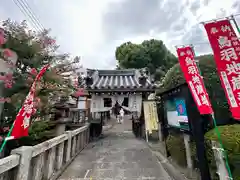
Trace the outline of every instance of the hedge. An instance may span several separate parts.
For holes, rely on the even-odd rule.
[[[239,123],[234,125],[229,125],[219,126],[218,129],[220,133],[224,148],[225,149],[228,156],[228,161],[234,180],[240,180],[240,127]],[[178,134],[176,134],[170,133],[170,134],[167,138],[166,142],[167,148],[170,153],[171,158],[179,165],[183,167],[186,167],[186,155],[183,137]],[[218,143],[218,138],[216,133],[214,129],[211,130],[205,134],[205,142],[206,154],[208,161],[210,171],[212,178],[212,180],[218,180],[218,175],[216,174],[217,170],[216,163],[214,156],[213,149],[212,151],[211,141],[217,141]],[[194,168],[197,168],[197,162],[196,147],[194,141],[191,141],[191,153],[194,166]]]
[[[169,152],[172,159],[179,165],[183,167],[185,167],[187,166],[186,157],[186,153],[185,149],[184,140],[182,134],[178,134],[173,133],[169,134],[166,140],[167,149]]]
[[[6,156],[10,154],[11,150],[17,148],[21,146],[33,146],[40,143],[52,138],[55,137],[55,132],[54,128],[56,124],[52,121],[37,121],[39,122],[34,122],[31,126],[29,130],[29,136],[20,138],[21,139],[16,139],[8,141],[5,147],[5,151],[4,155]]]
[[[224,148],[225,149],[228,156],[228,159],[231,170],[233,175],[233,179],[236,180],[240,180],[240,124],[234,124],[236,125],[231,125],[219,126],[218,129],[220,133]],[[206,146],[209,147],[209,141],[213,140],[218,142],[218,138],[216,133],[214,129],[211,130],[205,134],[206,142]],[[214,165],[212,164],[215,163],[212,156],[213,156],[210,149],[208,149],[208,153],[207,153],[209,161],[210,161],[210,165]],[[211,169],[214,171],[215,171],[212,167]]]

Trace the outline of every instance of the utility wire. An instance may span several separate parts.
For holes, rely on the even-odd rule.
[[[24,2],[21,0],[13,0],[18,3],[18,4],[25,13],[27,15],[37,28],[38,31],[43,31],[44,29],[44,28],[37,18],[36,18],[34,13],[33,13],[31,9],[29,9],[29,5]]]
[[[35,21],[36,21],[40,28],[41,27],[43,29],[45,29],[41,22],[40,21],[38,17],[38,15],[37,17],[35,12],[34,14],[34,12],[31,7],[30,7],[28,2],[25,0],[21,0],[22,4],[24,4],[26,8],[27,8],[29,12],[32,16]]]
[[[32,24],[37,31],[41,32],[45,29],[43,25],[42,24],[39,19],[33,11],[29,4],[28,4],[26,0],[13,0],[13,1],[19,8],[24,15],[30,20],[31,20]],[[59,54],[63,54],[59,52],[59,50],[54,51]]]
[[[27,10],[26,12],[26,7],[17,0],[13,0],[14,3],[26,17],[27,18],[31,21],[30,22],[35,30],[38,31],[43,31],[43,29],[39,26],[37,22],[35,22],[31,15]]]
[[[14,3],[24,15],[29,21],[33,27],[36,31],[41,31],[41,27],[40,29],[39,27],[29,14],[26,10],[22,5],[23,4],[20,4],[17,0],[13,0]]]

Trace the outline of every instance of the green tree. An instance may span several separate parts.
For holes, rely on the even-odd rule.
[[[161,40],[150,39],[152,40],[146,40],[144,41],[140,44],[134,44],[130,42],[123,43],[123,44],[116,48],[115,55],[118,62],[120,68],[136,68],[138,69],[147,67],[150,73],[150,74],[154,75],[156,80],[160,80],[170,67],[171,67],[177,62],[177,58],[169,51]]]
[[[3,28],[5,31],[7,42],[3,46],[3,48],[8,48],[12,50],[17,53],[18,57],[15,70],[13,76],[15,82],[12,88],[6,89],[4,93],[5,97],[11,97],[11,103],[5,103],[4,110],[2,114],[2,118],[7,119],[10,124],[13,121],[17,113],[17,107],[21,106],[29,90],[34,79],[36,74],[34,75],[31,74],[31,69],[36,69],[38,72],[45,64],[51,64],[51,66],[48,70],[44,75],[37,87],[37,95],[40,99],[39,110],[35,117],[43,117],[49,114],[50,110],[53,106],[53,102],[60,96],[67,96],[73,91],[73,87],[71,85],[69,77],[71,73],[75,71],[75,65],[77,62],[77,57],[71,60],[67,54],[57,54],[56,52],[59,46],[55,42],[55,41],[49,34],[49,30],[44,30],[43,32],[39,33],[30,30],[27,25],[26,21],[19,23],[14,22],[10,20],[3,21]]]
[[[202,77],[203,75],[205,85],[211,101],[218,123],[222,123],[230,117],[229,109],[228,105],[223,88],[221,86],[220,80],[216,70],[216,67],[215,62],[212,55],[205,55],[195,58],[199,60],[199,66],[201,71]],[[166,90],[173,88],[185,82],[179,63],[177,63],[170,69],[168,71],[163,79],[161,83],[161,87],[158,92],[159,93]]]

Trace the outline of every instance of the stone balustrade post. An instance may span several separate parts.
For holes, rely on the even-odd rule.
[[[84,136],[84,148],[86,146],[87,142],[87,131],[85,131],[83,132]]]
[[[56,146],[52,148],[49,150],[49,151],[47,159],[46,168],[46,173],[44,174],[44,178],[47,179],[49,179],[52,175],[54,171],[56,156]]]
[[[87,131],[87,143],[89,143],[90,137],[90,128],[88,128]]]
[[[192,169],[193,167],[192,162],[191,155],[190,142],[189,144],[190,139],[189,135],[185,134],[183,134],[184,138],[184,142],[186,151],[187,164],[188,168]]]
[[[83,141],[84,141],[83,137],[83,133],[81,131],[80,136],[80,146],[82,150],[84,148],[84,144]]]
[[[82,148],[81,143],[82,141],[81,136],[81,132],[78,136],[78,150],[81,150]]]
[[[33,165],[33,170],[32,174],[33,172],[32,177],[36,178],[34,179],[36,180],[41,180],[44,173],[44,166],[45,168],[44,164],[44,160],[45,156],[44,158],[44,153],[42,153],[36,157],[35,162]]]
[[[11,178],[14,177],[14,180],[28,180],[32,179],[37,180],[45,179],[47,180],[51,179],[55,179],[58,175],[73,157],[83,149],[88,144],[89,140],[89,127],[85,126],[80,128],[73,131],[68,131],[64,134],[44,142],[34,146],[23,146],[19,148],[15,149],[11,151],[11,156],[2,159],[0,163],[2,168],[1,170],[0,179],[1,180],[3,176],[7,175],[6,178],[10,172]],[[8,171],[13,168],[16,168],[16,172],[14,169],[14,174],[12,174],[12,171]]]
[[[216,172],[218,175],[220,180],[224,180],[228,179],[230,180],[228,172],[225,164],[224,157],[224,153],[222,148],[221,148],[219,143],[214,141],[212,141],[211,144],[212,144],[212,148],[213,150],[216,163],[217,168],[217,172]]]
[[[76,142],[77,144],[76,137],[77,136],[73,136],[72,139],[72,158],[76,153],[76,144],[77,146]]]
[[[68,137],[67,143],[67,147],[66,162],[67,162],[71,159],[71,155],[72,143],[72,132],[70,131],[65,132],[67,133]]]
[[[58,170],[62,167],[63,161],[64,147],[64,142],[63,142],[59,144],[57,150],[57,155],[56,159],[57,157],[57,162],[56,167],[57,165],[57,170]]]
[[[12,150],[11,154],[15,154],[20,155],[20,161],[19,165],[17,169],[16,176],[16,180],[28,180],[28,178],[30,170],[31,158],[32,160],[33,147],[31,146],[22,146],[22,147]]]

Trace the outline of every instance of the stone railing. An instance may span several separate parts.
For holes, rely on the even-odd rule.
[[[89,125],[85,125],[85,126],[72,131],[67,131],[66,133],[44,142],[33,146],[23,146],[12,151],[10,156],[0,159],[0,180],[53,180],[57,179],[64,170],[72,161],[84,147],[88,144],[89,140]]]

